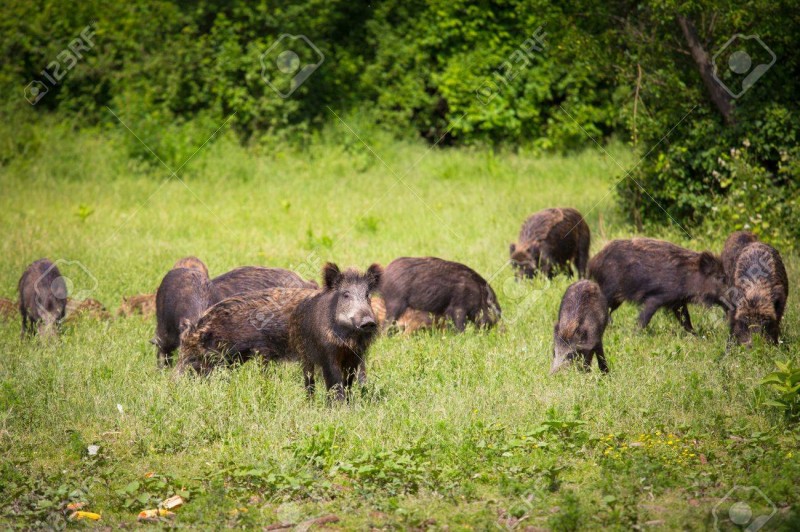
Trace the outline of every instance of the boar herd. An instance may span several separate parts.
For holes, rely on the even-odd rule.
[[[451,327],[463,332],[469,322],[478,328],[492,328],[501,318],[501,308],[494,290],[482,276],[464,264],[433,257],[399,257],[384,267],[373,263],[366,271],[342,270],[331,262],[322,268],[322,286],[287,269],[247,266],[210,278],[207,266],[195,256],[179,260],[164,276],[155,294],[142,294],[124,298],[118,315],[155,315],[156,327],[153,339],[159,367],[205,375],[219,367],[239,364],[257,356],[266,361],[296,361],[301,365],[307,394],[314,395],[316,371],[320,370],[327,389],[334,399],[345,399],[354,382],[366,383],[366,356],[371,344],[382,331]],[[686,331],[694,333],[687,304],[723,307],[730,330],[729,340],[750,346],[754,332],[777,344],[788,292],[788,278],[779,252],[747,231],[736,231],[727,239],[721,257],[706,251],[696,252],[659,239],[639,238],[612,241],[590,259],[590,230],[580,212],[571,208],[549,208],[531,215],[523,224],[516,242],[509,245],[510,261],[518,281],[541,275],[551,278],[561,272],[572,278],[576,269],[579,280],[568,287],[563,295],[554,329],[551,374],[573,361],[588,372],[595,355],[601,372],[609,371],[602,340],[612,312],[626,301],[639,305],[638,327],[645,328],[658,309],[670,311]],[[31,334],[54,335],[65,316],[82,312],[107,317],[107,310],[96,300],[70,301],[65,281],[54,263],[42,258],[25,269],[18,286],[23,338]],[[14,311],[12,302],[0,299],[0,315],[10,317]]]

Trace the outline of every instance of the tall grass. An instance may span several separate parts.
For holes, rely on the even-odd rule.
[[[335,513],[344,527],[391,526],[574,527],[662,525],[695,528],[711,526],[714,506],[734,484],[757,485],[781,510],[771,523],[789,527],[796,522],[798,429],[763,404],[769,395],[758,383],[779,358],[797,359],[798,305],[792,296],[784,322],[785,345],[725,352],[726,331],[719,310],[691,308],[699,336],[685,335],[671,316],[658,314],[646,332],[634,331],[636,310],[626,305],[615,313],[604,340],[612,372],[607,377],[570,371],[548,378],[552,328],[567,278],[516,284],[506,264],[508,249],[526,215],[547,206],[573,206],[584,212],[593,233],[593,253],[610,239],[632,235],[607,194],[623,167],[635,163],[634,155],[616,146],[609,156],[593,151],[566,156],[439,150],[396,142],[373,132],[363,134],[373,154],[343,126],[329,129],[303,149],[281,148],[258,154],[222,137],[202,150],[174,177],[158,163],[126,157],[123,139],[102,134],[67,137],[55,131],[34,158],[16,159],[0,170],[4,193],[0,199],[0,296],[14,298],[17,279],[27,264],[42,256],[80,262],[98,283],[90,294],[114,311],[123,295],[153,291],[175,259],[191,253],[205,260],[213,276],[246,263],[288,267],[314,277],[324,260],[361,267],[407,255],[434,255],[466,263],[492,281],[503,309],[505,325],[489,332],[429,333],[380,339],[369,352],[369,384],[346,406],[328,407],[321,396],[307,402],[297,366],[249,364],[205,379],[179,378],[158,370],[150,343],[155,323],[135,318],[70,324],[57,342],[18,339],[18,323],[0,324],[0,457],[5,487],[0,490],[6,524],[59,523],[65,501],[83,499],[109,523],[132,522],[136,513],[184,486],[191,497],[176,519],[178,524],[211,527],[230,525],[254,526]],[[667,219],[654,233],[691,247],[720,249],[724,232],[688,237]],[[786,257],[792,286],[799,282],[797,257]],[[145,479],[148,472],[168,476],[164,486]],[[99,456],[87,456],[86,446],[101,446]]]

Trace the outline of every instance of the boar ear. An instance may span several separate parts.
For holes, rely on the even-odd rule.
[[[341,278],[341,273],[339,267],[333,263],[329,262],[324,265],[322,272],[323,282],[326,289],[331,290],[335,288]]]
[[[370,292],[374,291],[378,288],[383,272],[382,268],[379,264],[375,263],[368,268],[367,272],[368,288]]]
[[[513,254],[516,250],[516,245],[515,243],[511,243],[509,247],[510,254]]]
[[[708,276],[720,273],[722,272],[721,266],[719,260],[712,253],[705,251],[701,253],[699,262],[700,272],[704,275]]]

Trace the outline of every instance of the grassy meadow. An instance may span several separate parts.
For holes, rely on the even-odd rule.
[[[628,304],[615,313],[604,338],[611,374],[570,370],[548,377],[553,325],[568,278],[515,283],[507,263],[508,249],[526,215],[548,206],[572,206],[583,212],[591,229],[593,254],[612,238],[632,236],[634,230],[614,208],[612,185],[638,158],[622,146],[611,146],[608,156],[589,143],[585,152],[564,156],[470,150],[440,150],[396,141],[379,134],[363,134],[373,153],[339,123],[302,148],[248,151],[224,136],[204,147],[173,176],[160,162],[129,157],[125,147],[133,137],[40,130],[37,152],[0,167],[0,297],[16,299],[16,283],[27,264],[45,255],[74,272],[73,291],[101,300],[114,314],[123,296],[154,291],[174,260],[189,254],[202,258],[213,276],[243,264],[288,267],[317,280],[324,261],[362,268],[406,255],[433,255],[466,263],[492,282],[503,309],[504,325],[491,331],[439,332],[379,338],[368,355],[369,382],[347,406],[327,406],[322,395],[306,401],[299,366],[249,364],[202,379],[175,377],[156,368],[152,319],[79,320],[66,326],[58,341],[19,340],[19,321],[0,323],[0,522],[3,527],[82,526],[66,519],[68,503],[83,502],[102,519],[87,526],[135,525],[138,513],[179,492],[187,501],[174,518],[150,525],[198,528],[259,527],[288,522],[309,528],[309,520],[333,514],[338,518],[318,527],[369,529],[698,529],[731,527],[732,503],[747,503],[754,518],[770,515],[765,530],[800,528],[800,430],[768,402],[775,394],[759,382],[784,359],[799,364],[799,300],[791,293],[784,323],[784,345],[725,350],[727,332],[720,309],[690,308],[698,336],[685,334],[672,316],[659,312],[646,332],[635,332],[636,309]],[[692,232],[691,238],[665,216],[663,225],[647,232],[693,248],[720,251],[728,227]],[[800,284],[800,259],[785,253],[792,290]],[[164,160],[175,171],[184,160]]]

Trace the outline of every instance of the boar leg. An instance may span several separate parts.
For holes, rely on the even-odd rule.
[[[646,328],[656,311],[662,306],[661,301],[654,299],[649,299],[644,302],[644,305],[640,313],[638,320],[639,328],[643,330]]]
[[[578,275],[579,279],[587,279],[587,269],[589,257],[589,243],[587,238],[586,242],[580,241],[578,247],[575,259],[575,265],[578,271]]]
[[[764,333],[767,339],[772,343],[777,345],[778,343],[780,332],[780,327],[779,322],[775,321],[770,323],[764,327]]]
[[[459,332],[463,332],[466,327],[466,314],[463,310],[456,308],[449,307],[445,312],[445,315],[451,320],[453,321],[455,327]]]
[[[687,332],[694,334],[694,330],[691,321],[687,306],[684,304],[677,307],[673,308],[673,312],[675,316]]]
[[[20,339],[24,339],[28,330],[28,320],[27,315],[26,315],[23,310],[22,317],[22,323],[21,330]]]
[[[594,353],[596,353],[599,369],[604,373],[609,373],[609,368],[605,357],[604,350],[602,344],[594,349]]]
[[[335,399],[338,401],[343,401],[345,397],[344,392],[344,377],[341,368],[336,364],[331,361],[326,360],[322,362],[322,370],[328,392],[333,391]]]
[[[401,301],[392,300],[392,301],[385,300],[386,312],[383,327],[386,330],[393,326],[400,316],[404,313],[408,306]]]
[[[303,363],[303,371],[306,391],[309,398],[313,396],[315,391],[315,369],[313,364],[309,363]]]
[[[583,363],[581,367],[582,371],[587,372],[591,372],[591,364],[594,354],[594,350],[589,350],[582,353],[583,357]]]

